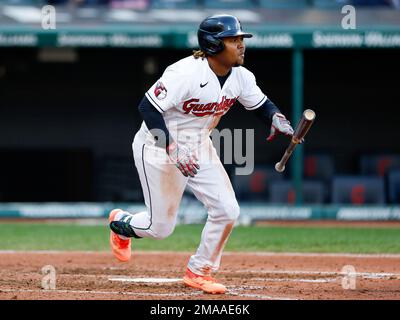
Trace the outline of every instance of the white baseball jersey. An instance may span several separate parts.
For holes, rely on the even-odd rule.
[[[179,61],[167,68],[162,76],[146,93],[146,97],[163,116],[168,129],[175,141],[191,146],[191,141],[201,144],[201,148],[207,156],[207,161],[199,160],[200,168],[194,177],[185,177],[172,163],[157,161],[159,154],[166,155],[165,149],[154,147],[155,140],[144,123],[134,139],[133,150],[135,163],[140,179],[147,210],[133,215],[129,222],[137,236],[161,239],[167,237],[173,232],[176,222],[179,205],[187,185],[207,209],[208,217],[201,236],[200,244],[195,254],[190,257],[187,267],[194,273],[206,275],[213,271],[218,270],[223,249],[240,211],[230,180],[209,137],[211,131],[237,100],[248,110],[256,109],[264,103],[267,98],[256,84],[254,74],[242,67],[234,67],[222,88],[216,75],[210,68],[207,60],[190,56]],[[187,136],[193,139],[188,141]]]
[[[188,136],[195,141],[202,140],[209,135],[212,129],[216,127],[221,117],[225,115],[237,100],[248,110],[253,110],[261,106],[268,99],[257,85],[253,73],[243,67],[234,67],[222,88],[216,75],[209,66],[207,59],[195,58],[191,56],[178,61],[167,68],[162,76],[146,93],[146,97],[158,111],[162,113],[168,129],[174,140],[181,144],[188,141]],[[148,132],[143,122],[144,130]]]

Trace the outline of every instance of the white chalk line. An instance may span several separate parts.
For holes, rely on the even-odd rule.
[[[147,296],[158,297],[180,297],[193,296],[208,295],[201,291],[196,291],[189,293],[155,293],[133,292],[104,291],[94,291],[72,290],[61,290],[57,289],[53,290],[14,289],[0,289],[0,294],[4,292],[7,293],[52,293],[69,294],[73,293],[78,294],[109,295],[119,295],[138,296],[149,297]],[[221,295],[221,297],[228,295],[229,296],[237,296],[242,297],[255,298],[267,300],[298,300],[297,298],[281,297],[276,297],[264,295],[256,294],[250,294],[240,293],[232,291],[228,291],[225,295]]]
[[[258,277],[250,278],[246,278],[247,280],[254,281],[286,282],[306,282],[325,283],[338,281],[342,279],[343,277],[348,276],[360,277],[364,279],[396,280],[400,280],[400,273],[381,273],[361,272],[349,273],[325,271],[283,270],[251,270],[241,271],[239,270],[234,273],[241,273],[264,274],[268,275],[271,274],[295,276],[295,275],[326,276],[332,276],[333,278],[322,277],[313,279],[299,278],[270,278],[272,277],[264,278]],[[95,274],[84,274],[58,273],[57,276],[62,277],[106,278],[110,281],[141,283],[162,283],[166,284],[171,283],[181,282],[183,278],[170,278],[148,277],[142,276],[132,277],[125,275]],[[233,272],[220,272],[220,274],[226,273],[230,274]],[[157,270],[158,272],[162,272],[162,270]]]
[[[299,275],[315,275],[338,276],[359,276],[371,279],[376,278],[381,279],[379,278],[396,277],[400,277],[400,273],[372,272],[359,272],[351,273],[332,271],[325,271],[303,270],[256,270],[245,270],[223,271],[219,271],[218,274],[230,274],[235,273],[246,274],[250,273],[269,274],[276,274]],[[171,272],[171,270],[165,269],[158,269],[156,270],[149,270],[147,271],[162,272]],[[127,276],[123,276],[117,275],[114,277],[121,277],[130,278]]]
[[[376,273],[364,272],[346,273],[340,272],[318,271],[290,270],[292,271],[276,270],[248,270],[244,271],[235,271],[238,273],[252,273],[267,274],[290,275],[319,275],[331,276],[335,277],[330,279],[324,278],[309,279],[301,278],[262,278],[258,277],[246,279],[254,281],[296,282],[317,282],[315,283],[334,282],[339,280],[346,276],[351,276],[360,277],[366,279],[396,280],[400,280],[400,273]],[[113,281],[140,283],[173,283],[182,281],[182,278],[168,278],[146,277],[142,276],[134,277],[130,277],[125,275],[89,274],[69,274],[58,273],[58,276],[63,277],[71,277],[108,278],[108,280]],[[397,279],[390,279],[394,277]],[[225,272],[221,272],[222,275]],[[225,273],[231,273],[230,271]]]
[[[37,290],[29,289],[0,289],[0,293],[4,292],[19,293],[17,292],[24,293],[22,292],[31,293],[68,293],[87,294],[110,295],[121,295],[144,296],[155,296],[160,297],[167,296],[171,297],[186,296],[194,296],[203,294],[202,292],[180,293],[156,293],[132,292],[106,291],[97,291],[75,290],[61,290],[57,289],[53,290],[45,290],[35,289]]]
[[[169,283],[182,282],[182,278],[132,278],[118,277],[108,278],[109,281],[124,282],[144,283]]]
[[[268,289],[264,286],[240,285],[242,286],[227,286],[228,292],[227,294],[229,294],[250,297],[254,297],[270,299],[279,299],[277,300],[285,299],[289,298],[278,298],[265,295],[258,294],[254,294],[240,293],[237,291],[252,290],[263,290]],[[158,283],[179,282],[183,282],[183,279],[173,278],[131,278],[119,277],[117,278],[108,278],[109,281],[125,282],[146,283]]]
[[[69,274],[61,274],[58,276],[62,277],[66,276],[67,277],[93,277],[104,278],[108,277],[108,281],[120,282],[143,283],[159,283],[161,284],[182,282],[182,278],[132,278],[128,277],[116,276],[111,277],[107,275],[89,275],[79,274],[75,275]],[[310,282],[310,283],[314,282],[318,283],[333,282],[340,280],[342,278],[333,278],[329,279],[323,278],[312,279],[290,278],[247,278],[247,280],[252,281],[258,281],[281,282]],[[262,287],[264,289],[266,288]]]
[[[158,297],[174,297],[195,296],[204,294],[203,292],[179,293],[159,293],[143,292],[99,291],[67,290],[40,290],[18,289],[0,289],[0,292],[14,292],[47,293],[45,292],[62,293],[91,294],[102,295],[120,295]],[[239,291],[250,290],[264,290],[268,288],[264,286],[257,286],[246,285],[242,286],[228,286],[228,291],[226,295],[236,296],[248,298],[253,298],[271,300],[298,300],[298,298],[286,297],[276,297],[260,294],[244,293]],[[78,274],[79,275],[67,274],[60,274],[60,276],[70,276],[99,277],[108,277],[108,280],[113,281],[136,282],[159,283],[178,282],[183,281],[179,278],[131,278],[124,276],[96,275]],[[288,271],[278,270],[250,270],[251,273],[282,274],[297,275],[295,274],[328,275],[349,275],[344,273],[334,272],[294,270]],[[314,279],[294,278],[250,278],[249,280],[279,282],[296,282],[325,283],[337,281],[338,278],[329,279],[323,278]],[[361,272],[351,274],[366,277],[381,278],[395,276],[400,274],[392,273],[375,273]]]
[[[293,252],[235,252],[229,251],[222,254],[225,256],[243,256],[241,255],[250,256],[254,255],[257,256],[265,256],[267,257],[272,256],[303,257],[342,257],[365,258],[400,258],[400,254],[391,254],[387,253],[383,254],[378,254],[370,253],[372,254],[354,253],[315,253]],[[80,251],[46,250],[0,250],[0,254],[105,254],[110,253],[107,251]],[[194,254],[193,252],[179,251],[180,252],[170,251],[134,251],[132,255],[183,255],[185,256]]]
[[[316,274],[319,275],[321,274],[337,276],[338,275],[342,277],[309,279],[301,278],[247,278],[247,280],[258,281],[271,281],[282,282],[286,281],[295,282],[333,282],[337,281],[341,279],[345,276],[357,276],[361,277],[365,279],[383,279],[390,278],[395,276],[399,277],[398,279],[400,280],[400,274],[394,273],[369,273],[365,272],[355,273],[324,272],[311,272],[303,271],[291,272],[279,271],[273,272],[265,271],[266,274],[272,273],[279,274],[284,274],[293,275],[298,274],[305,275],[309,274],[312,275]],[[123,276],[114,276],[113,278],[109,278],[110,281],[130,282],[143,283],[158,283],[179,282],[183,280],[180,278],[134,278]],[[101,277],[106,277],[106,275],[101,275]]]
[[[182,279],[178,278],[108,278],[108,280],[118,282],[123,282],[144,283],[171,283],[182,282]],[[250,278],[247,280],[258,281],[284,282],[288,281],[289,282],[334,282],[338,280],[337,278],[327,279],[302,279],[294,278],[296,279],[290,278]],[[239,286],[246,290],[254,290],[265,289],[265,287],[257,286]],[[237,288],[237,286],[230,286],[233,288]]]
[[[323,278],[312,279],[292,278],[251,278],[248,280],[259,281],[279,282],[295,282],[314,283],[329,283],[338,281],[341,278],[333,278],[329,279]]]
[[[226,294],[228,295],[237,296],[249,298],[258,298],[264,300],[302,300],[298,298],[282,297],[275,297],[264,295],[252,294],[248,294],[231,292]]]
[[[347,274],[341,273],[319,272],[308,272],[296,271],[300,275],[331,275],[336,277],[330,278],[316,278],[312,279],[302,278],[270,278],[272,277],[264,278],[257,277],[253,278],[246,278],[250,281],[279,282],[293,282],[316,283],[330,283],[340,281],[342,280],[344,276],[350,277],[348,276],[360,277],[364,279],[395,280],[400,280],[400,274],[390,273],[351,273]],[[111,281],[139,283],[162,283],[164,284],[181,282],[182,278],[160,278],[138,277],[135,278],[126,276],[116,275],[98,275],[76,274],[77,275],[69,274],[58,274],[62,277],[90,277],[107,278]],[[281,274],[295,275],[296,273],[284,272],[274,272]],[[270,272],[266,272],[267,275]],[[396,277],[396,279],[391,278]]]
[[[197,291],[189,293],[153,293],[118,291],[105,291],[61,290],[58,289],[54,290],[43,290],[21,289],[0,289],[0,295],[2,292],[23,293],[65,293],[109,295],[149,296],[162,297],[179,297],[203,295],[205,293],[201,291]],[[254,298],[268,300],[298,300],[298,298],[284,297],[276,297],[262,294],[244,293],[240,291],[248,290],[264,290],[268,288],[264,286],[240,285],[242,286],[227,286],[228,290],[225,295],[238,296],[248,298]],[[110,281],[132,282],[153,283],[179,282],[183,279],[173,278],[133,278],[119,277],[115,278],[111,277],[107,279]],[[94,275],[83,275],[91,277]],[[72,276],[69,273],[68,276]]]
[[[307,275],[312,275],[345,276],[353,275],[354,276],[361,276],[367,278],[377,278],[396,277],[400,277],[400,273],[378,272],[360,272],[350,273],[339,271],[341,272],[335,271],[326,271],[304,270],[269,270],[261,269],[263,270],[252,269],[254,270],[248,269],[250,270],[238,270],[226,271],[224,270],[218,271],[218,274],[227,274],[231,275],[232,273],[245,274],[251,273],[270,274],[283,274],[294,275],[298,274]],[[172,271],[169,269],[160,269],[152,270],[150,269],[146,271],[158,273],[167,273]],[[127,276],[115,275],[115,277],[129,277]],[[104,275],[98,275],[101,276],[106,276]]]
[[[91,278],[95,277],[100,278],[108,278],[109,281],[120,282],[145,283],[172,283],[183,282],[182,278],[148,278],[142,277],[135,278],[120,276],[98,275],[92,275],[78,274],[74,275],[70,274],[59,274],[60,277],[87,277]],[[286,282],[284,281],[293,282],[322,282],[320,283],[329,282],[334,282],[342,278],[333,278],[329,279],[323,278],[312,279],[292,278],[247,278],[247,280],[252,281],[259,281],[282,282]]]

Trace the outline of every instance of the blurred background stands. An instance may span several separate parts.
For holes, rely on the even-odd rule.
[[[334,9],[342,6],[348,4],[360,7],[373,7],[400,8],[400,0],[295,0],[204,0],[0,0],[0,4],[17,5],[31,5],[35,6],[48,4],[58,6],[58,5],[67,6],[109,6],[113,8],[121,8],[142,10],[145,9],[188,9],[192,8],[227,9],[245,9],[257,7],[268,9],[308,9],[312,8],[325,9]]]

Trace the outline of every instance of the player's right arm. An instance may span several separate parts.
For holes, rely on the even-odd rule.
[[[138,108],[140,113],[142,116],[147,127],[153,135],[156,141],[156,145],[165,149],[171,159],[184,176],[189,176],[193,177],[197,172],[200,167],[197,163],[197,159],[191,155],[188,149],[184,146],[178,146],[172,138],[168,130],[163,117],[161,113],[157,111],[145,96],[140,103]]]
[[[149,101],[145,95],[140,103],[138,108],[141,115],[147,127],[153,136],[156,141],[155,145],[162,148],[166,149],[173,140],[170,134],[163,117],[161,113],[157,111],[153,105]]]
[[[268,126],[270,126],[270,133],[268,137],[267,136],[267,141],[272,141],[279,132],[289,136],[293,135],[293,129],[290,124],[290,123],[271,100],[267,99],[260,107],[253,111],[258,118],[262,121]]]
[[[199,168],[196,158],[191,153],[189,149],[183,145],[178,145],[172,138],[165,123],[162,113],[176,106],[183,99],[186,92],[184,88],[187,88],[186,77],[176,64],[174,64],[166,69],[162,76],[146,93],[139,106],[139,110],[145,122],[147,127],[156,139],[156,145],[165,148],[168,155],[171,160],[182,173],[185,176],[194,176]]]

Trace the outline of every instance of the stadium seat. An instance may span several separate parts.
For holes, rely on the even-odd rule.
[[[382,177],[374,176],[337,176],[333,178],[332,185],[332,203],[337,204],[353,204],[357,205],[368,204],[385,204],[385,193],[384,180]]]
[[[310,5],[308,0],[295,0],[297,1],[291,0],[259,0],[259,3],[260,7],[265,8],[274,8],[279,9],[290,8],[299,9],[306,8]]]
[[[187,9],[196,8],[198,4],[198,0],[154,0],[152,1],[151,2],[151,8],[156,9],[169,9],[167,8],[174,9]]]
[[[360,164],[361,170],[361,174],[366,175],[375,175],[384,176],[389,170],[396,169],[400,169],[400,155],[386,155],[365,155],[361,156]]]
[[[391,170],[388,174],[388,187],[389,199],[390,203],[395,204],[400,204],[400,170]]]
[[[270,187],[270,199],[269,199],[271,203],[290,204],[294,204],[296,201],[296,195],[293,183],[287,180],[273,182]],[[303,189],[303,203],[308,204],[320,204],[324,202],[325,188],[323,183],[318,181],[303,181],[302,187]]]
[[[256,166],[252,174],[250,175],[233,175],[232,180],[233,186],[238,199],[239,200],[247,201],[252,200],[264,201],[268,201],[269,195],[269,188],[272,182],[283,179],[281,174],[277,172],[274,168],[266,166]]]
[[[250,8],[254,7],[254,2],[250,0],[204,0],[204,8],[217,9],[221,8],[226,9],[233,9]]]
[[[304,157],[304,175],[306,179],[315,179],[327,181],[330,181],[334,174],[334,160],[332,156],[323,154],[317,154],[313,155],[308,155]]]

